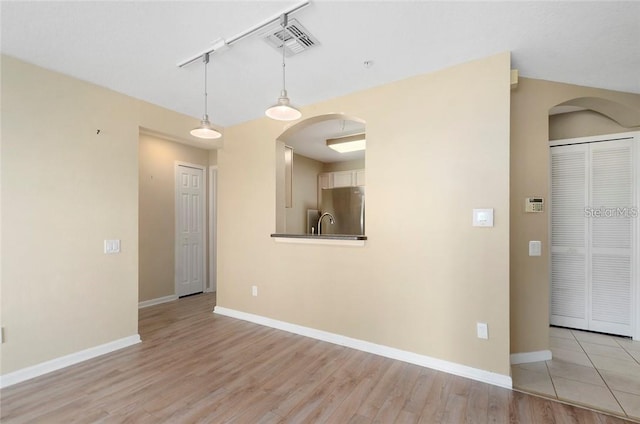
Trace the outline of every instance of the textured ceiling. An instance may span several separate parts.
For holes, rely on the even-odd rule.
[[[441,2],[419,1],[315,1],[294,15],[320,42],[319,46],[287,59],[287,88],[293,103],[301,106],[413,75],[425,73],[508,50],[512,52],[512,66],[523,76],[631,92],[640,93],[640,2]],[[57,71],[199,118],[202,114],[202,62],[178,69],[177,63],[207,48],[217,39],[231,37],[297,3],[293,1],[219,1],[55,2],[3,1],[1,5],[2,53]],[[209,69],[209,115],[214,123],[226,126],[263,116],[264,109],[276,101],[280,88],[280,54],[255,36],[239,42],[227,50],[213,54]],[[373,67],[364,67],[364,61],[373,61]]]

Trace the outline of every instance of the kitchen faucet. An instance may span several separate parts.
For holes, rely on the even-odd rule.
[[[317,227],[318,231],[318,235],[322,234],[321,233],[321,227],[322,221],[325,216],[328,216],[330,224],[334,224],[334,218],[331,213],[326,212],[322,214],[318,220]]]

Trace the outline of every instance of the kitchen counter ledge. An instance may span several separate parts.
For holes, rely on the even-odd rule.
[[[364,235],[346,235],[324,234],[320,235],[302,234],[287,234],[277,233],[270,236],[277,242],[286,243],[311,244],[327,245],[350,246],[364,246],[367,237]]]

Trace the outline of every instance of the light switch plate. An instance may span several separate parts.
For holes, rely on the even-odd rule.
[[[494,227],[494,209],[473,209],[473,218],[472,225],[475,227]]]
[[[111,254],[120,253],[120,240],[104,240],[104,253],[107,254]]]

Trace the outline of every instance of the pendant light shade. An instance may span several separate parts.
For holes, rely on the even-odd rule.
[[[286,27],[288,22],[288,18],[287,14],[283,14],[281,18],[282,33],[282,88],[280,95],[276,104],[268,108],[265,112],[266,116],[272,119],[282,121],[290,121],[299,119],[303,114],[296,108],[290,104],[290,100],[287,94],[285,76],[285,53]]]
[[[215,130],[212,126],[209,120],[207,115],[205,114],[202,121],[200,126],[195,128],[190,131],[190,134],[196,137],[206,139],[216,139],[221,137],[221,133]]]
[[[265,113],[268,117],[275,120],[288,121],[299,119],[302,115],[300,111],[294,107],[290,105],[290,99],[288,98],[286,90],[282,90],[279,98],[277,103],[266,110]]]
[[[204,139],[216,139],[221,137],[223,135],[221,133],[214,129],[209,120],[207,112],[207,65],[209,61],[209,53],[205,53],[203,56],[204,68],[204,114],[200,126],[195,128],[190,131],[190,134],[196,137]]]

